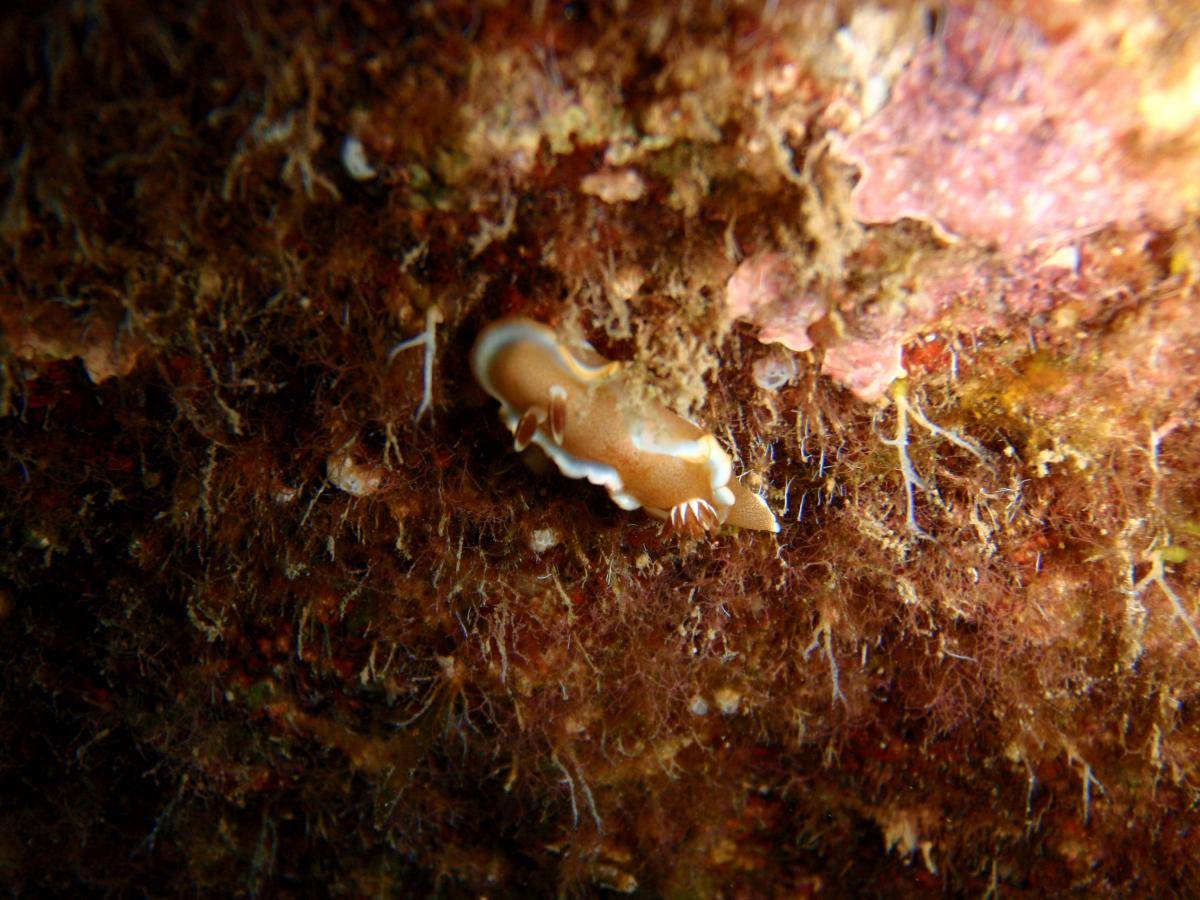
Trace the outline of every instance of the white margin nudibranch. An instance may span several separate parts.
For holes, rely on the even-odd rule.
[[[628,394],[623,364],[602,358],[589,347],[567,348],[551,328],[526,318],[512,317],[488,325],[478,336],[471,353],[471,368],[480,385],[501,404],[500,415],[513,435],[518,452],[532,443],[540,447],[569,478],[582,478],[606,488],[615,504],[628,511],[643,507],[652,515],[669,521],[675,531],[697,537],[723,524],[778,533],[779,525],[766,503],[732,476],[732,461],[713,435],[659,403],[636,403]]]

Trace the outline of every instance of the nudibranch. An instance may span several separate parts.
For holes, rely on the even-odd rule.
[[[623,364],[600,357],[590,346],[566,347],[551,328],[526,318],[512,317],[490,324],[479,334],[471,353],[471,368],[480,385],[501,404],[500,415],[512,434],[518,452],[534,443],[543,450],[565,475],[605,487],[613,501],[625,511],[644,507],[649,514],[668,521],[676,531],[697,537],[724,524],[776,533],[780,527],[766,503],[732,476],[732,461],[711,433],[659,403],[635,401],[630,394]]]

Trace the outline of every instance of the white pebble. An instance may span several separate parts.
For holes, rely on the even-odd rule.
[[[364,146],[358,138],[352,135],[348,135],[343,142],[341,150],[341,158],[343,165],[350,176],[356,180],[361,181],[371,180],[376,177],[377,173],[367,160]]]
[[[792,381],[796,375],[797,369],[795,359],[791,354],[781,350],[774,350],[755,361],[752,368],[754,380],[757,386],[764,390],[775,391]]]
[[[552,528],[536,529],[530,534],[529,541],[529,546],[535,553],[540,554],[555,546],[560,542],[560,538],[556,530]]]

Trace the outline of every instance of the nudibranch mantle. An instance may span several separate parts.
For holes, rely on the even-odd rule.
[[[492,323],[479,334],[471,353],[471,368],[480,385],[501,404],[500,416],[514,436],[515,449],[522,450],[532,443],[542,449],[565,475],[605,487],[613,501],[625,511],[644,507],[651,515],[668,520],[677,531],[697,536],[722,524],[777,533],[780,527],[766,503],[732,476],[732,460],[709,432],[657,402],[635,403],[628,390],[624,365],[603,358],[590,347],[566,347],[551,328],[526,318],[512,317]]]

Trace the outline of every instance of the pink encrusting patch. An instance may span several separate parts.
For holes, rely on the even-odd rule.
[[[1078,269],[1082,261],[1077,247],[1071,254],[1028,253],[1008,258],[953,248],[916,257],[908,262],[913,276],[885,302],[878,302],[878,291],[820,299],[817,288],[795,289],[790,266],[780,252],[762,252],[744,261],[727,284],[727,314],[758,326],[758,341],[776,343],[795,351],[822,350],[820,373],[868,403],[883,397],[894,380],[905,376],[904,349],[915,340],[934,331],[952,335],[1026,328],[1029,317],[1046,314],[1065,301],[1074,303],[1079,315],[1095,315],[1097,301],[1084,302],[1096,277]],[[1119,244],[1120,255],[1101,247],[1084,255],[1088,269],[1139,252],[1145,237],[1134,234]],[[827,316],[829,308],[836,308],[841,325],[808,330]],[[761,387],[774,390],[769,378]]]
[[[822,362],[821,372],[849,389],[860,399],[870,402],[879,399],[896,379],[905,376],[906,372],[902,362],[903,344],[898,338],[884,338],[873,340],[850,340],[830,348],[826,353]]]
[[[780,343],[792,350],[802,352],[813,348],[813,342],[808,333],[807,328],[825,315],[824,305],[817,294],[798,285],[792,266],[781,253],[768,251],[756,254],[743,261],[729,279],[726,292],[727,310],[732,317],[753,323],[760,327],[759,340],[765,343]]]
[[[827,316],[826,304],[815,289],[799,287],[793,268],[781,252],[768,251],[756,254],[743,261],[728,282],[726,297],[728,315],[759,326],[758,340],[763,343],[777,343],[797,352],[807,351],[816,346],[807,329]],[[879,399],[895,379],[906,374],[901,361],[902,341],[899,333],[890,329],[896,324],[889,320],[883,334],[873,337],[851,337],[826,346],[821,371],[867,402]]]
[[[1028,23],[1017,24],[986,4],[967,10],[951,5],[943,35],[924,44],[895,85],[890,103],[849,137],[835,143],[835,154],[862,170],[852,195],[854,216],[866,223],[887,223],[909,218],[925,221],[942,232],[983,241],[1012,252],[1044,241],[1065,241],[1112,224],[1129,225],[1144,217],[1169,219],[1180,213],[1178,179],[1156,175],[1150,166],[1132,159],[1129,148],[1138,126],[1137,81],[1099,57],[1097,50],[1077,35],[1053,44]]]

